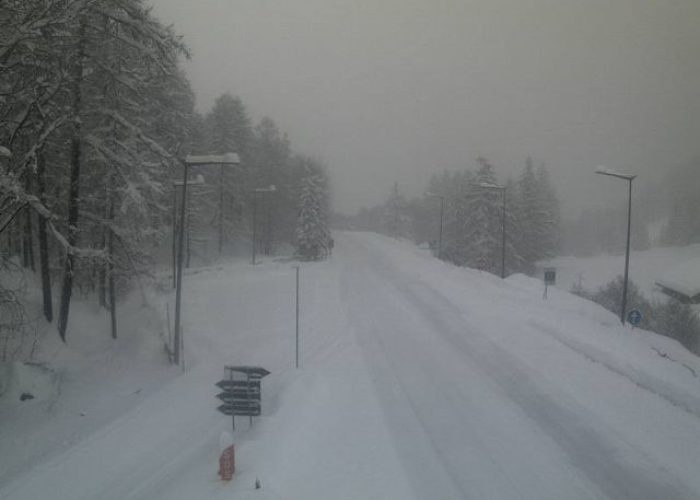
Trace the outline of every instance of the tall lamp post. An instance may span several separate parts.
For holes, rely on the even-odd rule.
[[[272,193],[276,191],[276,185],[271,185],[267,187],[259,188],[254,189],[253,194],[253,227],[252,250],[252,264],[255,265],[256,263],[256,254],[257,232],[257,193]]]
[[[504,279],[505,277],[505,268],[506,246],[506,193],[507,189],[506,186],[502,186],[494,184],[486,183],[480,183],[478,186],[485,189],[498,190],[502,191],[502,238],[501,261],[501,278]]]
[[[444,203],[445,196],[429,192],[425,195],[429,197],[439,198],[440,202],[440,221],[439,228],[438,251],[438,258],[441,259],[442,257],[442,249],[443,227]]]
[[[240,164],[239,156],[235,153],[227,153],[222,155],[215,155],[187,156],[184,160],[180,160],[183,166],[183,173],[182,190],[180,212],[180,225],[178,237],[176,291],[174,344],[173,355],[175,364],[180,364],[182,335],[181,332],[181,310],[183,256],[185,215],[187,198],[188,172],[190,166],[218,165],[227,166],[232,166]]]
[[[627,234],[625,260],[625,265],[620,317],[621,322],[624,326],[626,314],[629,268],[630,247],[631,235],[631,214],[632,206],[631,202],[632,192],[632,181],[638,176],[627,174],[619,173],[600,166],[594,173],[619,178],[628,181],[628,201]]]
[[[177,209],[177,188],[183,189],[183,181],[173,181],[173,215],[172,213],[173,221],[172,250],[173,272],[173,288],[176,288],[177,284],[177,237],[178,227],[176,211]],[[188,186],[205,186],[204,178],[199,174],[194,180],[188,180]],[[183,225],[189,232],[189,225]],[[189,233],[187,237],[189,239]]]

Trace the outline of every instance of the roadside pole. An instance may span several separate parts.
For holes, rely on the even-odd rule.
[[[296,270],[296,338],[296,368],[299,368],[299,278],[300,266],[294,266]]]

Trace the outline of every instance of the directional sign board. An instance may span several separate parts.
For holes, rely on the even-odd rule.
[[[243,403],[223,404],[216,409],[227,416],[261,416],[261,408],[259,403]]]
[[[628,322],[633,326],[638,326],[640,323],[642,319],[642,315],[640,311],[635,309],[629,311],[627,318]]]
[[[214,384],[221,389],[225,391],[231,391],[239,389],[246,389],[260,391],[260,380],[228,380],[224,379]]]
[[[270,372],[262,367],[252,366],[231,366],[227,365],[224,370],[230,374],[232,372],[241,373],[246,375],[250,377],[262,378],[270,374]]]
[[[247,416],[251,417],[261,415],[261,379],[271,372],[261,367],[249,366],[225,366],[226,378],[214,384],[223,391],[215,396],[224,403],[216,409],[227,416]]]
[[[227,392],[222,392],[216,395],[217,398],[224,402],[229,402],[237,400],[248,400],[250,399],[260,401],[260,391],[255,392],[237,389],[233,391]]]

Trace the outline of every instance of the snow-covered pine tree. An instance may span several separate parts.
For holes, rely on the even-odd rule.
[[[460,266],[467,265],[469,254],[469,243],[465,229],[469,215],[469,197],[474,179],[474,173],[466,169],[461,172],[457,172],[453,174],[443,174],[442,182],[444,193],[446,192],[443,237],[443,259],[450,261]]]
[[[295,188],[297,182],[293,177],[292,160],[290,144],[286,134],[282,132],[271,118],[265,116],[253,130],[249,177],[251,183],[255,186],[275,185],[278,189],[273,196],[268,196],[262,203],[258,212],[258,230],[261,253],[270,254],[274,251],[276,243],[282,241],[292,243],[295,239],[294,229],[296,224],[295,216],[297,211],[298,203]],[[306,159],[305,164],[314,161]]]
[[[536,172],[537,190],[540,201],[540,212],[545,218],[542,224],[544,233],[543,244],[538,259],[553,257],[559,248],[561,240],[561,220],[560,203],[554,187],[551,182],[549,171],[545,165],[541,163]]]
[[[516,184],[512,202],[517,216],[517,224],[514,228],[515,242],[518,253],[522,258],[523,266],[522,271],[529,273],[533,272],[536,261],[549,255],[547,250],[551,245],[551,222],[552,214],[549,205],[547,186],[540,185],[547,179],[538,179],[534,169],[532,159],[528,157],[524,168]]]
[[[480,165],[466,194],[466,217],[463,223],[463,231],[467,244],[465,265],[496,274],[500,274],[501,260],[502,222],[502,192],[496,190],[484,188],[483,185],[496,185],[497,181],[491,164],[484,157],[480,157],[476,159]]]
[[[399,191],[398,182],[395,182],[389,197],[384,206],[382,218],[382,224],[383,232],[390,236],[400,238],[408,238],[412,233],[411,222],[407,212],[407,202],[404,197]]]
[[[214,105],[204,120],[204,152],[209,153],[222,154],[235,151],[239,155],[243,169],[221,169],[209,177],[214,179],[220,190],[211,201],[212,224],[218,233],[221,224],[222,252],[228,242],[234,242],[239,239],[247,239],[250,225],[245,216],[250,194],[256,185],[251,167],[251,151],[253,147],[254,137],[251,120],[241,99],[228,93],[224,93],[216,99]]]
[[[324,258],[329,254],[332,242],[327,223],[328,217],[328,185],[324,170],[316,163],[311,160],[306,160],[306,174],[301,182],[298,218],[296,228],[296,256],[302,260],[318,260]]]

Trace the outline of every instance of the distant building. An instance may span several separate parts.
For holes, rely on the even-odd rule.
[[[700,257],[697,257],[675,267],[666,273],[660,278],[655,281],[656,286],[665,294],[685,304],[700,304]]]

